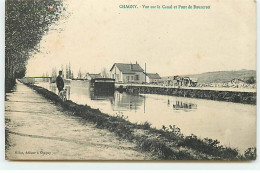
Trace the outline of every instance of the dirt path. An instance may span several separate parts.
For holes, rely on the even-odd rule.
[[[150,155],[145,153],[141,153],[135,150],[135,145],[126,141],[119,139],[112,133],[106,130],[98,129],[92,124],[86,122],[80,118],[72,116],[64,112],[57,106],[48,101],[31,89],[20,83],[18,83],[15,92],[7,94],[7,100],[5,103],[5,109],[6,127],[8,130],[8,140],[10,145],[6,151],[6,159],[11,160],[147,160],[152,159]]]

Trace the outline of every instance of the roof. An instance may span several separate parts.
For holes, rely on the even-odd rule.
[[[115,63],[110,70],[111,72],[112,70],[115,66],[123,73],[129,73],[142,72],[144,71],[139,64],[129,64],[119,63]]]
[[[147,76],[151,79],[161,79],[161,78],[158,73],[146,73]]]
[[[87,75],[88,75],[92,78],[102,78],[101,74],[91,74],[87,73]]]

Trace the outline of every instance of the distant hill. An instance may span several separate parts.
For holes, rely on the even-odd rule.
[[[223,71],[209,72],[198,74],[186,75],[182,75],[180,76],[184,76],[192,78],[197,78],[199,84],[200,83],[214,83],[225,82],[232,81],[230,80],[237,78],[235,79],[240,79],[244,81],[248,80],[250,77],[254,77],[255,81],[256,79],[256,71],[254,70],[240,70],[238,71]],[[167,76],[161,78],[165,79],[169,77],[174,77],[172,76]]]

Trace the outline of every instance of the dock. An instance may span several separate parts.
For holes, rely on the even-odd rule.
[[[121,91],[125,91],[129,93],[142,94],[156,94],[167,95],[185,97],[191,98],[206,99],[210,100],[223,101],[239,103],[250,104],[256,104],[256,99],[257,95],[256,93],[256,89],[242,88],[225,88],[203,87],[187,87],[165,86],[156,85],[140,84],[124,84],[117,83],[115,86],[116,90]]]

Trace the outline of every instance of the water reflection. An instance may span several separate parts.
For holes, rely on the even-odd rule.
[[[121,93],[117,91],[113,92],[106,90],[99,90],[95,88],[92,87],[89,82],[85,81],[83,85],[82,81],[80,85],[74,85],[75,81],[71,81],[70,85],[64,85],[67,90],[67,97],[69,100],[72,93],[73,97],[71,99],[82,104],[87,99],[89,99],[93,101],[104,101],[104,103],[106,103],[105,101],[109,101],[113,111],[132,111],[132,110],[136,111],[143,108],[143,106],[145,110],[145,96],[137,95],[132,95],[125,93],[126,92]],[[55,85],[52,85],[50,88],[51,91],[57,93],[57,89]],[[83,104],[87,104],[87,101],[86,103]],[[83,99],[84,96],[84,101]]]
[[[185,135],[195,134],[202,138],[208,137],[213,139],[217,139],[224,145],[238,148],[242,151],[250,147],[256,146],[256,106],[243,104],[223,102],[199,99],[160,95],[149,94],[137,95],[132,95],[125,93],[120,93],[116,91],[112,94],[109,94],[105,92],[96,92],[89,88],[89,82],[85,81],[72,81],[65,85],[67,92],[67,98],[79,104],[86,104],[95,109],[99,109],[103,112],[114,116],[121,114],[128,117],[129,121],[136,123],[141,123],[146,121],[152,124],[153,127],[160,129],[164,126],[175,125],[180,128],[182,133]],[[56,84],[38,84],[57,94]]]
[[[103,91],[101,92],[97,90],[90,89],[90,92],[89,92],[91,100],[113,100],[114,98],[114,94],[113,92],[109,92]]]
[[[190,103],[186,103],[181,101],[176,101],[175,105],[174,103],[173,105],[173,109],[176,110],[180,110],[189,111],[195,109],[197,109],[197,104]]]
[[[114,99],[111,103],[111,105],[114,111],[119,111],[134,110],[136,111],[141,108],[144,102],[144,98],[146,97],[142,96],[130,95],[126,93],[121,93],[116,91],[114,94]]]

